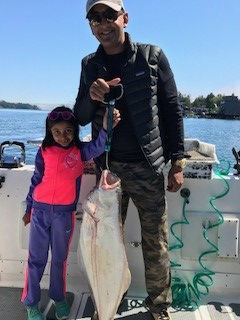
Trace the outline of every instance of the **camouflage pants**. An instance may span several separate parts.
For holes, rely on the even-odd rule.
[[[168,306],[172,301],[171,290],[170,286],[171,282],[170,266],[168,254],[168,244],[167,240],[168,234],[168,228],[166,208],[166,202],[164,184],[164,179],[163,175],[158,176],[150,167],[146,161],[142,161],[137,163],[124,163],[112,161],[110,165],[110,170],[119,176],[121,180],[122,192],[122,215],[123,221],[125,221],[130,197],[138,210],[141,227],[142,242],[142,246],[145,268],[145,277],[148,296],[145,302],[151,311],[156,311],[165,305]]]

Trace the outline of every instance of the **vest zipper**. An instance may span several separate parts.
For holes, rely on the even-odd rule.
[[[143,149],[143,148],[139,142],[138,137],[136,136],[140,147],[145,158],[150,166],[154,172],[155,173],[159,174],[157,173],[159,172],[156,172],[153,166],[150,162]]]

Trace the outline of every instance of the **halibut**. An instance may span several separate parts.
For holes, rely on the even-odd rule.
[[[88,280],[91,289],[92,297],[98,316],[99,320],[113,320],[119,305],[124,294],[128,289],[131,281],[131,277],[128,265],[123,238],[122,222],[120,212],[120,202],[121,196],[120,179],[107,170],[103,170],[99,185],[91,192],[83,204],[83,219],[80,232],[80,250],[79,254],[81,258]]]

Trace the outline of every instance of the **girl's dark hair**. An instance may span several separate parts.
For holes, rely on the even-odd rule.
[[[74,145],[75,145],[80,148],[81,146],[81,142],[79,138],[79,125],[77,120],[75,116],[74,115],[68,120],[63,119],[62,115],[60,113],[56,120],[51,120],[47,115],[46,122],[46,127],[45,138],[43,139],[42,146],[43,150],[47,149],[46,148],[46,147],[54,145],[55,141],[54,140],[51,132],[51,128],[56,124],[63,121],[69,123],[73,126],[74,130],[74,136],[73,141]],[[69,112],[73,114],[72,110],[69,108],[64,106],[60,106],[55,108],[50,112]]]

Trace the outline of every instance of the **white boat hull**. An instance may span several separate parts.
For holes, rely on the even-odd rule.
[[[24,282],[24,274],[27,261],[27,248],[29,227],[24,227],[21,220],[25,209],[25,197],[27,193],[34,167],[27,165],[22,168],[14,169],[0,169],[0,176],[5,176],[5,181],[0,189],[0,287],[22,287]],[[203,298],[202,303],[209,301],[215,301],[223,303],[228,310],[230,304],[237,304],[240,299],[240,271],[239,244],[240,194],[240,182],[239,178],[231,175],[226,178],[230,187],[229,194],[215,201],[215,206],[223,213],[224,223],[209,232],[208,236],[218,247],[219,251],[215,254],[208,255],[203,260],[208,268],[214,272],[213,279],[213,285],[209,287],[209,295]],[[225,188],[224,182],[217,176],[211,180],[205,179],[185,179],[183,187],[190,190],[189,204],[186,205],[186,215],[190,223],[177,225],[175,231],[182,239],[184,245],[181,249],[170,251],[171,260],[178,262],[181,266],[172,269],[172,277],[180,277],[185,281],[191,283],[194,275],[202,270],[198,260],[199,255],[209,247],[202,237],[203,226],[209,225],[216,220],[217,216],[209,202],[210,198],[221,193]],[[136,208],[130,202],[125,228],[125,243],[129,266],[132,276],[132,280],[128,295],[140,299],[146,297],[146,293],[144,277],[144,267],[141,249],[141,240],[140,227]],[[77,252],[81,219],[77,216],[76,227],[68,261],[67,278],[67,289],[75,294],[75,319],[80,319],[78,314],[83,297],[83,293],[88,291],[87,283],[83,274],[83,268],[78,264]],[[179,193],[175,194],[167,193],[169,222],[169,227],[174,222],[182,220],[182,213],[183,199]],[[79,208],[85,197],[95,184],[95,177],[91,175],[84,175],[83,180],[84,189],[80,191]],[[42,280],[42,288],[48,288],[49,278],[49,261]],[[199,315],[188,319],[212,319],[199,316],[201,309],[195,312]],[[174,237],[170,234],[169,241],[170,245],[175,243]]]

